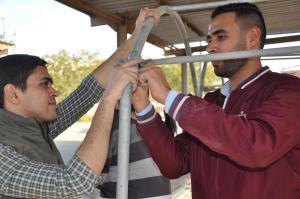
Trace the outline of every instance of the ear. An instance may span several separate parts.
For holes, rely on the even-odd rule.
[[[16,88],[13,84],[6,84],[4,87],[4,101],[9,102],[7,103],[18,104],[20,103],[20,91],[21,93],[20,89]]]
[[[247,33],[247,46],[249,50],[259,49],[260,47],[260,39],[261,33],[260,29],[256,26],[253,26]]]

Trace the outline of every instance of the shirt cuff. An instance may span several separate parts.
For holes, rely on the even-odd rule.
[[[170,108],[167,113],[170,116],[174,119],[177,120],[178,113],[180,113],[181,108],[187,99],[191,97],[185,95],[181,93],[179,93],[172,102]]]
[[[165,111],[168,115],[171,107],[171,106],[173,103],[175,99],[180,93],[174,90],[172,90],[168,93],[165,103]]]
[[[151,104],[149,104],[144,110],[138,113],[136,113],[137,122],[141,124],[147,123],[148,122],[155,118],[156,114],[156,112],[154,106]]]
[[[148,113],[150,112],[153,107],[153,106],[150,102],[149,105],[140,112],[136,112],[136,116],[142,117]]]

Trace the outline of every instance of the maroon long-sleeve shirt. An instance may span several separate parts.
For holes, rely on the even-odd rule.
[[[205,96],[205,100],[199,97],[191,97],[180,94],[173,102],[169,112],[172,117],[177,120],[184,132],[174,137],[165,126],[159,115],[152,111],[145,116],[138,118],[138,128],[154,159],[163,174],[170,178],[175,178],[190,172],[192,184],[192,197],[196,199],[300,199],[300,79],[289,75],[274,73],[264,68],[243,82],[231,93],[226,105],[225,109],[221,109],[225,98],[218,90]]]

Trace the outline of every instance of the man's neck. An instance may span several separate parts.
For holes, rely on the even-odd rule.
[[[4,110],[5,110],[12,113],[22,117],[25,118],[29,118],[25,115],[27,114],[22,113],[24,112],[16,106],[6,103],[4,106]]]
[[[262,66],[260,60],[256,58],[249,58],[249,60],[246,65],[241,68],[240,69],[239,71],[234,74],[234,75],[229,78],[230,82],[230,87],[231,91],[235,90],[239,84],[245,80],[259,70]]]

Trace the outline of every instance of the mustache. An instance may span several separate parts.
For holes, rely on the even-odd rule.
[[[51,100],[50,100],[48,104],[51,105],[56,105],[56,101],[57,100],[53,99]]]

